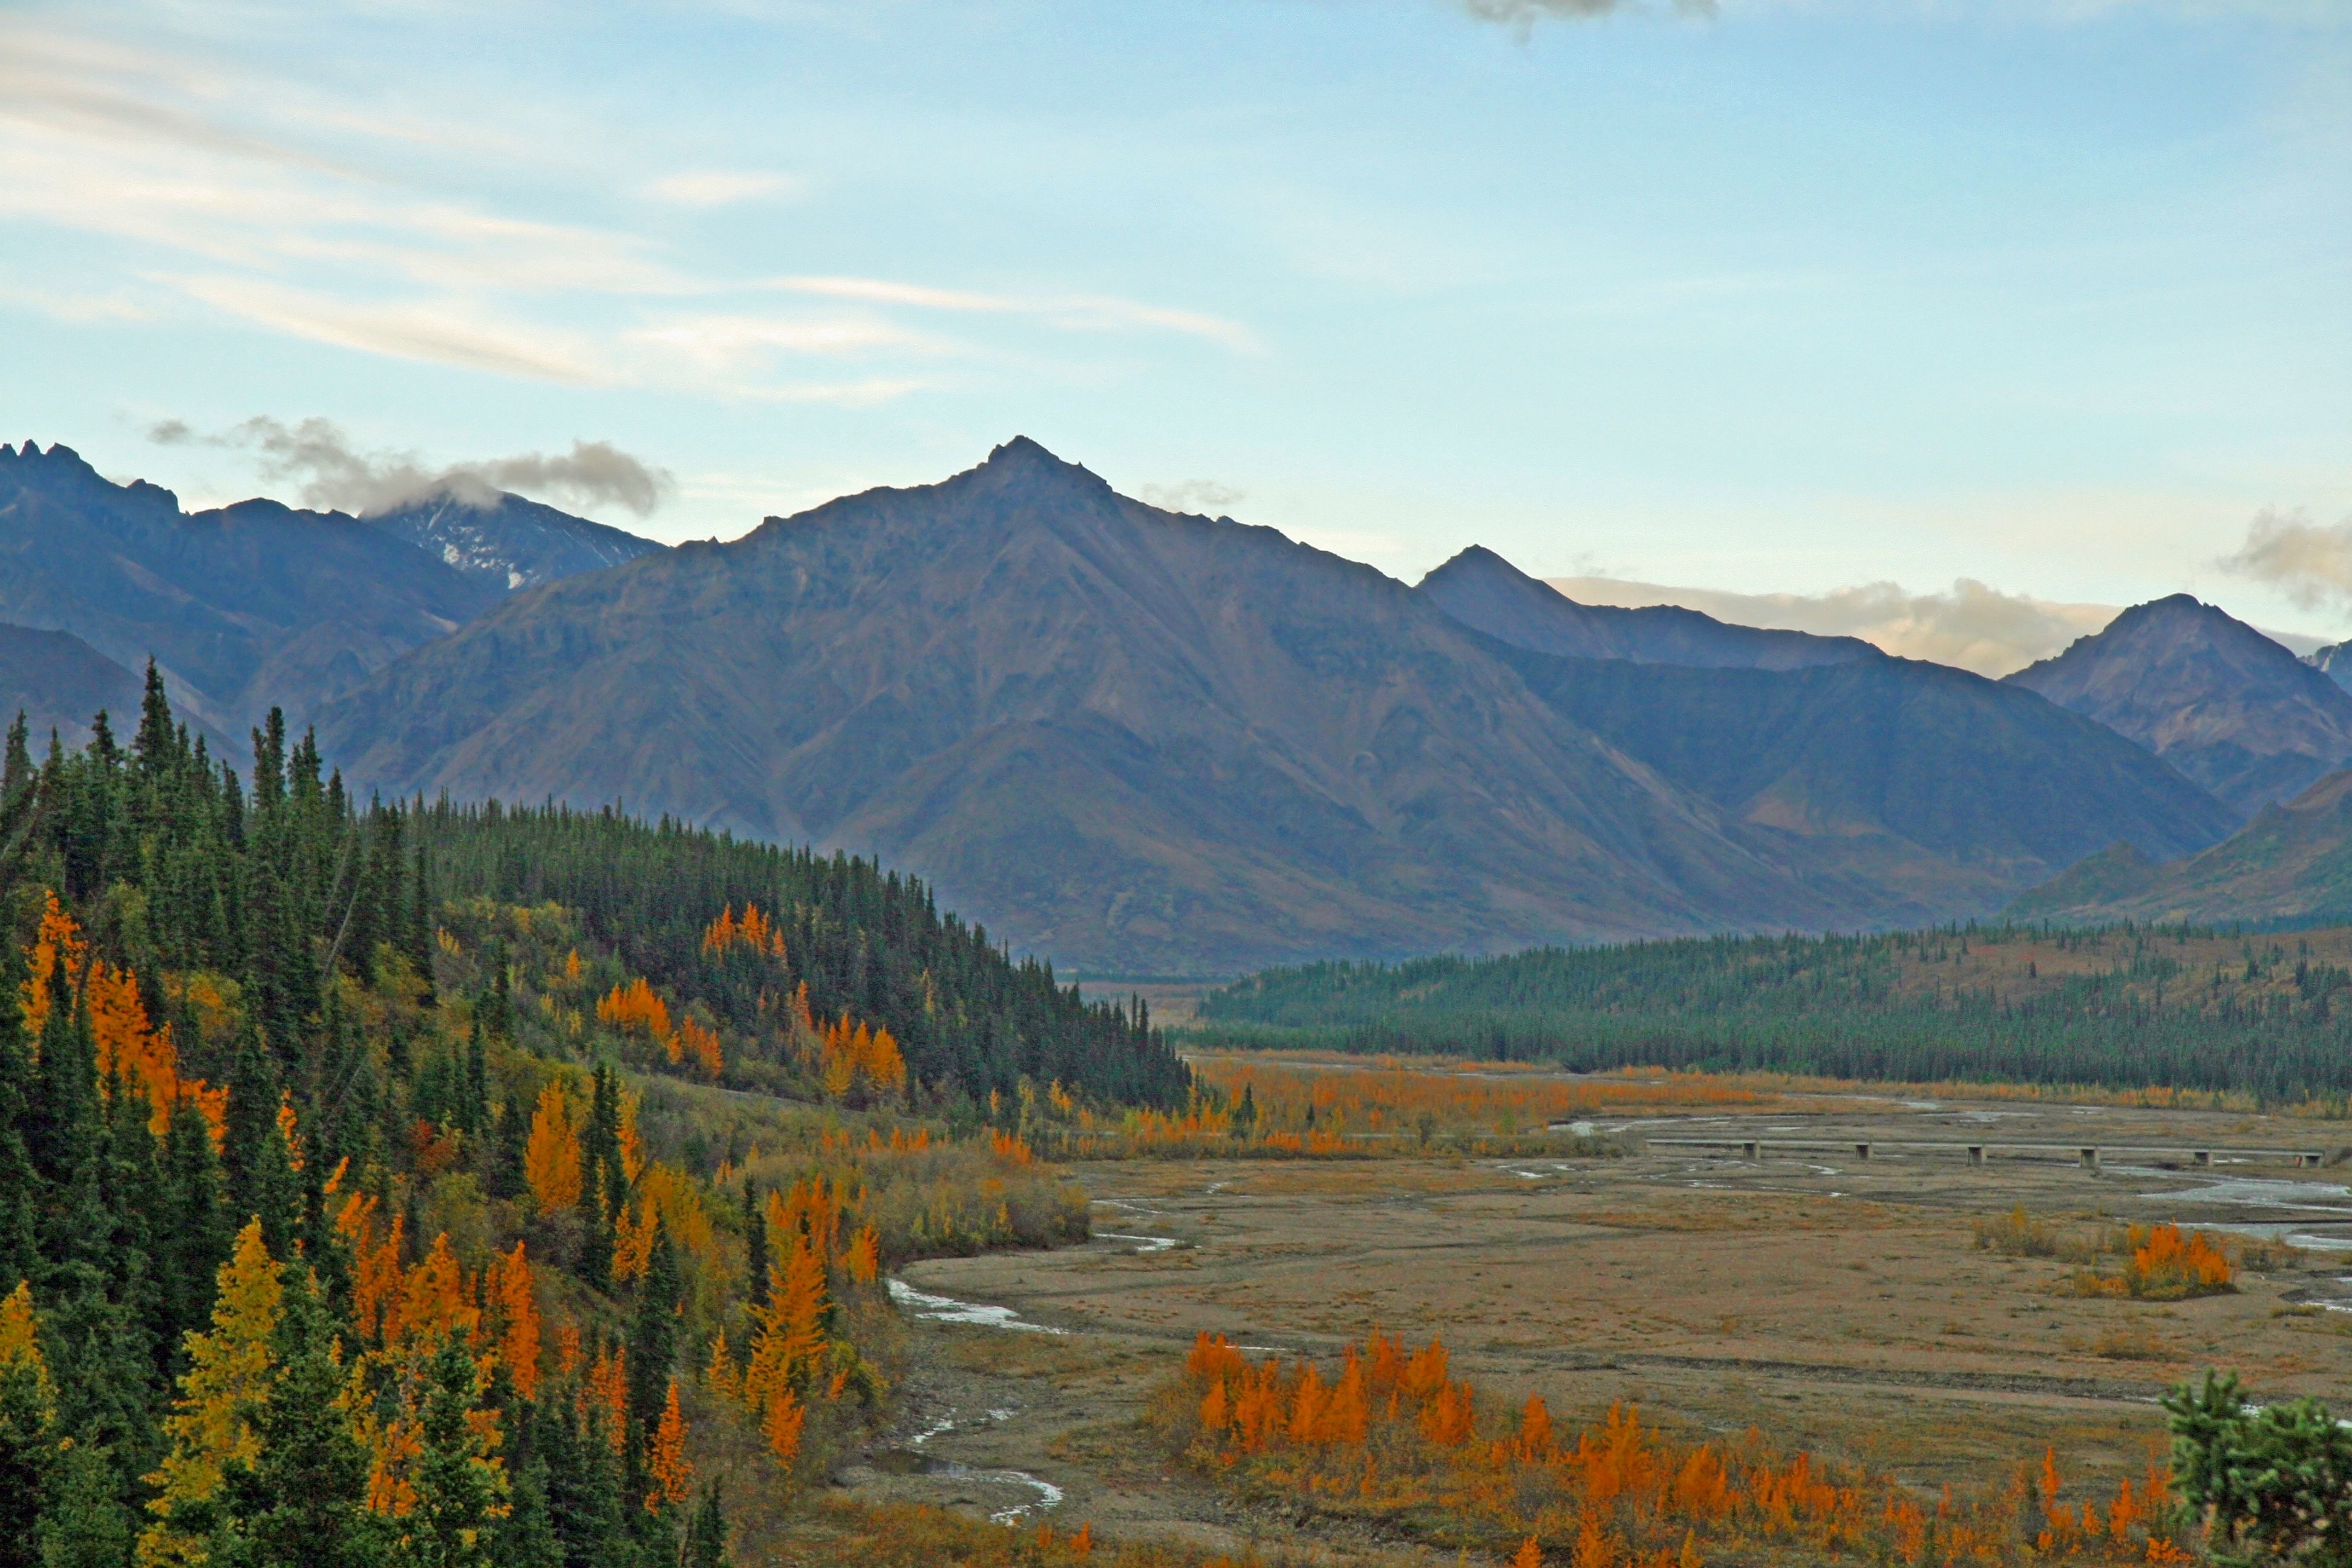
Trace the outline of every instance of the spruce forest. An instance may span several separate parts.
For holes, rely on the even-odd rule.
[[[1333,962],[1266,971],[1204,996],[1192,1037],[1213,1045],[1464,1056],[1556,1063],[1579,1071],[1642,1065],[1686,1071],[1767,1071],[1851,1079],[2176,1089],[2241,1094],[2269,1101],[2343,1103],[2352,1088],[2352,936],[2343,929],[2275,934],[2181,926],[2092,929],[1969,925],[1882,934],[1704,938],[1575,949],[1544,948],[1496,958],[1432,957],[1394,963]]]
[[[244,770],[189,739],[152,668],[136,733],[122,745],[101,713],[86,749],[36,758],[20,717],[0,782],[0,1568],[455,1564],[576,1568],[725,1561],[729,1505],[691,1456],[735,1443],[782,1481],[885,1405],[883,1269],[909,1258],[1085,1235],[1085,1207],[1029,1154],[1016,1107],[1180,1104],[1192,1080],[1142,1007],[1089,1005],[880,868],[600,813],[356,801],[273,713]]]

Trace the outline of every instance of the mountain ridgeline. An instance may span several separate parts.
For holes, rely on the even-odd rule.
[[[842,847],[909,867],[1015,945],[1096,973],[1213,974],[1328,953],[1372,956],[1727,930],[1853,927],[1984,912],[2121,837],[2185,854],[2229,830],[2229,814],[2143,749],[2022,692],[1848,644],[1648,612],[1606,612],[1611,661],[1560,659],[1561,635],[1512,620],[1528,583],[1499,563],[1464,563],[1422,591],[1260,528],[1153,510],[1024,439],[942,484],[849,496],[724,545],[692,545],[520,595],[377,674],[321,710],[320,742],[357,780],[392,794],[630,804],[759,838]],[[1706,735],[1654,731],[1717,721],[1706,681],[1750,680],[1812,741],[1736,762],[1701,757]],[[1691,671],[1646,739],[1610,691],[1662,660],[1704,656],[1716,668]],[[1964,781],[1972,809],[1947,829],[1933,819]],[[1842,673],[1876,706],[1841,719]],[[1474,565],[1483,584],[1471,625],[1457,611]]]
[[[0,444],[0,622],[70,634],[126,671],[155,659],[171,681],[179,704],[212,739],[240,737],[273,706],[304,716],[399,656],[445,635],[519,587],[663,547],[513,497],[436,497],[370,519],[298,510],[260,499],[190,515],[172,491],[142,481],[114,485],[62,445],[40,452],[27,440],[20,449]],[[88,718],[65,689],[35,707]]]
[[[2290,798],[2352,759],[2352,692],[2252,627],[2184,594],[2128,608],[2104,630],[2005,679],[2140,742],[2228,804],[2242,822],[2267,805]]]
[[[940,484],[848,496],[731,542],[667,549],[514,497],[452,490],[361,520],[256,501],[190,517],[155,486],[110,484],[66,448],[0,450],[0,618],[12,700],[67,732],[152,656],[216,752],[277,705],[315,722],[324,759],[388,797],[616,805],[767,843],[809,845],[905,868],[1013,947],[1093,975],[1226,975],[1274,963],[1743,931],[1885,929],[1990,916],[2081,863],[2185,862],[2335,766],[2352,746],[2352,695],[2253,630],[2184,596],[2137,608],[2056,658],[2000,682],[1884,654],[1860,640],[1731,626],[1684,609],[1581,606],[1484,549],[1466,550],[1413,587],[1259,528],[1150,508],[1023,438]]]

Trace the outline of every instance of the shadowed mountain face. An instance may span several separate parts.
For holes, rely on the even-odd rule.
[[[0,623],[0,729],[23,713],[37,749],[54,728],[69,749],[88,742],[92,718],[101,710],[108,711],[121,736],[136,725],[142,689],[141,679],[69,634]]]
[[[2223,800],[2244,819],[2267,804],[2292,796],[2352,756],[2352,693],[2264,635],[2187,595],[2131,607],[2098,634],[2080,639],[2062,654],[2005,678],[2138,742]]]
[[[1424,577],[1418,590],[1455,620],[1517,648],[1562,657],[1708,668],[1781,670],[1885,658],[1880,650],[1861,639],[1729,625],[1701,613],[1672,606],[1625,608],[1580,605],[1483,547],[1473,545]]]
[[[2014,901],[2010,912],[2021,919],[2107,922],[2122,921],[2263,925],[2333,924],[2352,921],[2352,771],[2329,773],[2286,805],[2268,805],[2235,836],[2192,858],[2166,865],[2125,845],[2084,862]]]
[[[1944,666],[1885,657],[1795,671],[1702,670],[1663,666],[1541,659],[1523,655],[1515,660],[1531,686],[1563,715],[1748,825],[1804,839],[1803,857],[1884,889],[1873,923],[1906,924],[1990,910],[2020,889],[2126,838],[2168,858],[2189,855],[2223,838],[2236,820],[2221,802],[2116,733],[2027,692]]]
[[[0,446],[0,620],[72,633],[114,664],[136,671],[152,655],[170,679],[175,701],[216,732],[237,735],[276,704],[299,719],[409,649],[446,634],[505,595],[511,570],[551,571],[613,548],[596,525],[524,502],[471,510],[481,566],[453,567],[430,542],[455,525],[398,515],[370,524],[341,513],[300,511],[261,499],[190,516],[171,491],[142,482],[116,486],[61,445],[40,453],[28,441],[21,450]],[[402,537],[404,530],[426,542],[432,553]]]
[[[2352,642],[2340,642],[2321,647],[2304,657],[2302,662],[2327,676],[2338,685],[2352,689]]]
[[[626,805],[758,835],[873,852],[916,871],[1013,943],[1098,971],[1217,973],[1305,956],[1375,955],[1725,929],[1874,924],[1890,909],[1978,912],[2105,837],[2011,822],[1972,868],[1908,840],[1880,858],[1853,850],[1857,832],[1782,828],[1737,792],[1710,794],[1585,724],[1521,659],[1441,611],[1429,595],[1262,529],[1156,511],[1022,439],[941,485],[848,497],[725,545],[694,545],[521,594],[338,700],[321,719],[322,744],[362,786]],[[1994,706],[2043,715],[2042,747],[2002,753],[2045,786],[2105,787],[2108,774],[2073,772],[2085,745],[2130,785],[2114,810],[2141,831],[2190,847],[2208,841],[2214,805],[2141,752],[2020,693]],[[1872,744],[1937,744],[1928,724]]]
[[[619,564],[666,548],[659,543],[505,492],[469,498],[453,490],[383,512],[367,514],[361,520],[418,548],[462,574],[490,581],[502,590],[515,591],[577,574]]]

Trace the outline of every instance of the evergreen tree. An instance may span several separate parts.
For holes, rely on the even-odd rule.
[[[509,1489],[503,1468],[488,1456],[484,1436],[470,1421],[478,1399],[477,1365],[459,1340],[452,1336],[442,1342],[430,1363],[421,1423],[422,1451],[415,1468],[415,1509],[402,1521],[404,1531],[391,1555],[395,1568],[488,1568],[497,1522]]]
[[[758,1205],[753,1182],[747,1176],[742,1188],[743,1218],[746,1240],[749,1301],[755,1310],[766,1307],[769,1300],[769,1249],[766,1220]]]
[[[21,1282],[0,1303],[0,1568],[36,1568],[39,1562],[37,1521],[57,1450],[52,1430],[56,1414],[54,1387],[38,1343],[37,1324],[29,1287]]]
[[[720,1483],[715,1479],[709,1483],[688,1527],[680,1556],[682,1568],[732,1568],[728,1548],[728,1529],[722,1506]]]
[[[23,962],[14,942],[0,934],[0,1290],[34,1275],[40,1260],[36,1218],[40,1207],[40,1184],[25,1137],[34,1087],[32,1064],[23,1034],[22,1014],[16,1003],[22,984]]]
[[[133,1512],[122,1500],[121,1478],[111,1454],[104,1448],[77,1445],[59,1454],[49,1504],[42,1518],[37,1535],[41,1568],[127,1568],[137,1531]]]
[[[657,1215],[653,1222],[655,1229],[627,1342],[628,1405],[632,1453],[641,1452],[645,1437],[660,1418],[677,1356],[677,1314],[680,1283],[674,1247]]]
[[[340,1405],[349,1376],[339,1361],[330,1312],[308,1270],[288,1270],[272,1348],[278,1373],[253,1423],[257,1452],[227,1480],[228,1550],[215,1544],[215,1568],[379,1568],[390,1545],[385,1520],[367,1508],[370,1463]]]
[[[571,1400],[559,1397],[541,1402],[534,1426],[537,1457],[544,1463],[546,1506],[564,1568],[625,1568],[633,1553],[624,1521],[621,1485],[617,1464],[597,1424],[583,1419]]]

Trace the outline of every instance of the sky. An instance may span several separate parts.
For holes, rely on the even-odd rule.
[[[1794,606],[1783,618],[1937,616],[1947,656],[1998,674],[2115,606],[2187,590],[2306,645],[2352,635],[2352,14],[2347,0],[713,0],[704,4],[4,0],[0,13],[0,436],[73,446],[108,475],[170,485],[193,507],[262,493],[358,510],[452,473],[472,474],[663,540],[728,536],[853,489],[937,480],[1023,433],[1149,501],[1261,523],[1411,581],[1470,543],[1623,600]]]

